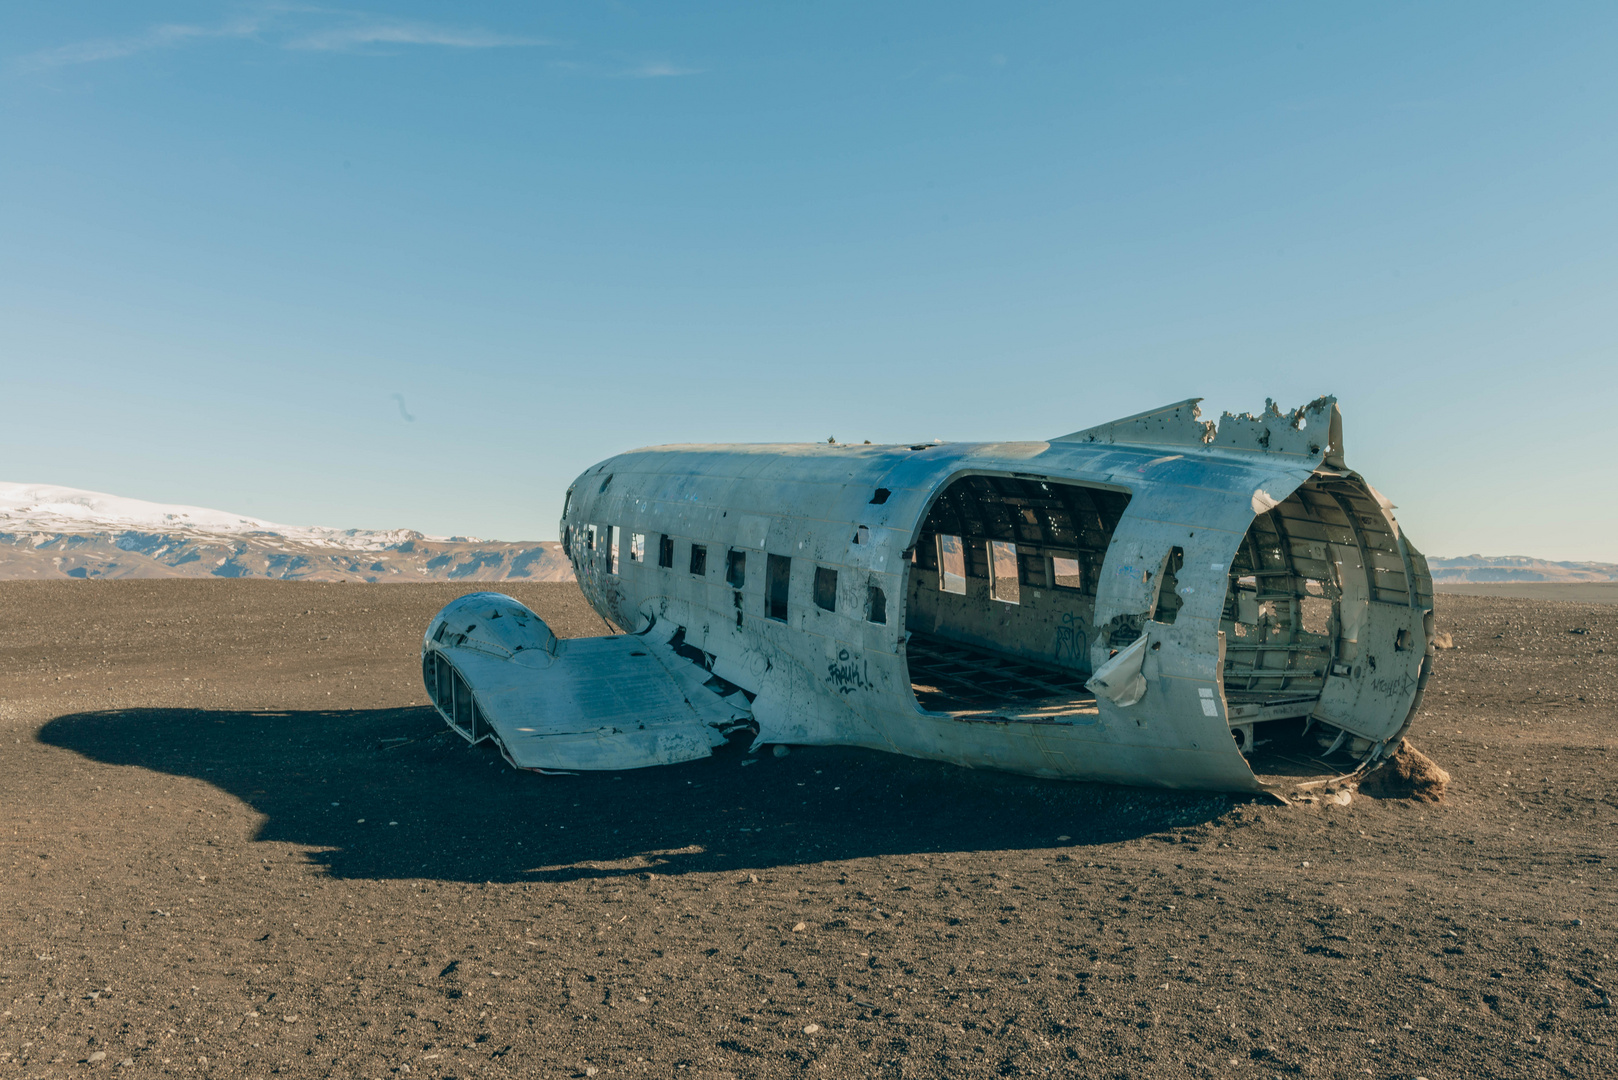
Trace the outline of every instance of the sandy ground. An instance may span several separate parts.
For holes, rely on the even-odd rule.
[[[1585,603],[1618,603],[1618,582],[1548,583],[1446,583],[1435,586],[1439,593],[1447,595]]]
[[[1615,1076],[1614,960],[1618,607],[1443,595],[1438,616],[1460,648],[1443,653],[1415,740],[1455,777],[1440,806],[1359,797],[1349,806],[1286,808],[1214,796],[1038,781],[847,750],[799,749],[782,758],[730,748],[709,761],[623,774],[555,778],[512,772],[492,751],[465,748],[423,705],[416,642],[431,613],[465,588],[208,581],[0,582],[0,1076],[369,1077],[1352,1077]],[[510,589],[569,635],[602,629],[571,584]]]

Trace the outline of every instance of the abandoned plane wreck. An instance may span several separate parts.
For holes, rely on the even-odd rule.
[[[560,532],[586,598],[625,634],[560,641],[533,612],[499,593],[468,594],[430,621],[421,652],[426,689],[445,720],[472,743],[493,738],[514,766],[545,771],[617,770],[690,760],[745,732],[760,744],[850,745],[1041,776],[1172,787],[1276,792],[1294,780],[1362,768],[1395,749],[1419,706],[1432,661],[1432,586],[1424,558],[1399,531],[1389,502],[1346,465],[1336,399],[1326,396],[1298,409],[1201,421],[1196,399],[1045,441],[978,444],[669,446],[626,452],[588,469],[567,492]]]

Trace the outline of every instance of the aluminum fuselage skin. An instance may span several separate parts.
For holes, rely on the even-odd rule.
[[[712,672],[750,692],[760,743],[859,745],[923,758],[1044,776],[1184,788],[1259,790],[1261,786],[1232,737],[1223,679],[1225,646],[1221,623],[1233,557],[1257,515],[1277,505],[1320,469],[1342,476],[1341,451],[1302,439],[1296,418],[1285,432],[1249,432],[1225,445],[1172,423],[1158,439],[1149,426],[1048,441],[904,446],[802,444],[656,447],[613,456],[583,472],[569,492],[562,525],[581,589],[595,609],[632,634],[659,622],[684,627],[685,641],[711,655]],[[1182,603],[1171,626],[1145,617],[1144,697],[1125,707],[1100,697],[1094,714],[1049,722],[969,722],[921,708],[912,689],[906,658],[906,610],[914,548],[931,504],[953,480],[975,473],[1128,492],[1129,502],[1112,536],[1095,589],[1093,619],[1077,633],[1092,672],[1117,651],[1101,631],[1116,617],[1150,614],[1154,574],[1173,547],[1185,553],[1176,585]],[[1415,711],[1427,670],[1430,594],[1424,559],[1399,538],[1407,596],[1353,601],[1378,684],[1361,668],[1341,679],[1339,727],[1380,747],[1398,739]],[[766,616],[766,556],[791,558],[785,621]],[[1345,577],[1381,573],[1345,539],[1331,549]],[[835,611],[811,602],[817,567],[838,571]],[[745,552],[748,572],[740,589],[725,581],[729,551]],[[866,597],[872,584],[886,595],[886,622],[870,621]],[[690,573],[691,544],[706,547],[705,573]],[[659,566],[658,544],[665,535],[674,543],[673,567]],[[610,527],[620,529],[617,565],[609,565]],[[1326,411],[1309,413],[1324,444]],[[630,558],[636,534],[644,538],[644,557]]]

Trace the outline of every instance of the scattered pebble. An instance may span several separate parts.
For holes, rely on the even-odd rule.
[[[809,1035],[814,1035],[821,1031],[821,1026],[815,1023],[810,1023],[802,1029],[804,1034]]]
[[[1056,838],[1058,842],[1067,842],[1071,840],[1071,836],[1067,835],[1061,835]]]
[[[807,925],[803,922],[797,922],[792,928],[792,932],[803,932],[807,930]]]
[[[89,1055],[88,1060],[91,1063],[97,1063],[103,1061],[107,1056],[106,1051],[97,1051]]]
[[[781,758],[789,755],[791,751],[789,747],[781,744],[776,744],[772,752],[774,757]]]

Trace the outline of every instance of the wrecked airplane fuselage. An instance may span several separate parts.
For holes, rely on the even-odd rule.
[[[490,592],[458,598],[431,621],[422,647],[426,687],[446,721],[472,741],[493,737],[515,766],[545,770],[620,769],[701,758],[739,727],[756,729],[755,743],[851,745],[1042,776],[1206,789],[1263,790],[1248,757],[1270,731],[1308,732],[1323,771],[1378,759],[1408,728],[1431,667],[1431,582],[1423,556],[1400,534],[1387,501],[1343,463],[1340,413],[1329,396],[1297,410],[1201,422],[1195,400],[1046,441],[979,444],[670,446],[623,453],[587,470],[568,492],[561,532],[584,595],[626,635],[561,641],[517,601]]]

